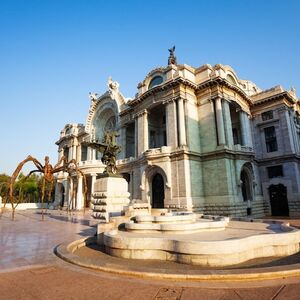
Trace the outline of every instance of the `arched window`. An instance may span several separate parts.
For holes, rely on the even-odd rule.
[[[115,116],[113,116],[109,118],[106,122],[104,127],[104,131],[107,132],[107,131],[110,132],[115,130],[116,126],[116,120]]]
[[[232,75],[228,74],[227,73],[226,79],[231,83],[235,85],[237,84],[236,81]]]
[[[150,89],[162,83],[163,81],[163,77],[161,76],[155,76],[150,82],[148,89]]]
[[[95,116],[92,122],[93,125],[95,129],[94,134],[94,138],[99,141],[102,141],[105,132],[111,132],[116,130],[117,124],[117,120],[115,111],[111,108],[108,108],[101,110],[95,114]]]

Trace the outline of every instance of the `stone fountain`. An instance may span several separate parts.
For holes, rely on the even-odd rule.
[[[217,267],[223,267],[242,263],[252,259],[267,257],[278,257],[287,256],[299,252],[300,231],[286,224],[275,222],[268,223],[262,222],[244,222],[231,220],[227,217],[207,216],[185,212],[174,212],[158,216],[146,215],[138,216],[118,228],[105,232],[98,232],[103,236],[97,243],[105,245],[105,252],[110,255],[127,259],[140,259],[163,260],[202,266]]]

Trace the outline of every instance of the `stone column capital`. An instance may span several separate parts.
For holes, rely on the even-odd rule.
[[[172,97],[167,99],[166,98],[163,102],[162,101],[163,105],[167,105],[174,102],[179,98],[177,97]]]
[[[211,95],[210,101],[225,100],[225,98],[221,95],[218,93],[214,93],[216,94]]]
[[[133,115],[135,116],[133,116],[135,119],[143,116],[149,114],[148,110],[146,109],[144,109],[140,111]]]

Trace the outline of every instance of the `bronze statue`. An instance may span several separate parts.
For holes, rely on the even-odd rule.
[[[175,46],[174,46],[170,49],[167,50],[171,53],[170,54],[168,58],[168,65],[174,64],[175,66],[177,63],[177,59],[174,53],[175,51]]]
[[[104,136],[101,144],[97,141],[89,143],[87,143],[87,145],[103,153],[101,160],[103,164],[107,165],[106,166],[104,173],[109,175],[116,174],[117,174],[116,159],[117,154],[121,152],[121,148],[116,142],[116,137],[120,136],[116,133],[118,132],[114,131],[108,132],[108,131],[104,133]]]

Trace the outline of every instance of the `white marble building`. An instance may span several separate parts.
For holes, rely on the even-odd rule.
[[[90,94],[91,101],[86,124],[69,124],[64,127],[57,143],[60,157],[65,154],[69,159],[76,158],[82,171],[88,176],[89,200],[93,195],[94,182],[104,168],[100,160],[101,155],[83,144],[87,141],[101,140],[105,130],[117,130],[119,134],[118,142],[122,147],[118,162],[118,169],[127,181],[132,204],[136,206],[150,206],[154,208],[184,209],[209,213],[236,216],[278,214],[278,210],[285,214],[295,215],[300,214],[300,134],[299,101],[294,90],[286,91],[279,86],[262,92],[252,81],[239,79],[231,66],[215,65],[206,65],[196,68],[186,65],[178,65],[169,59],[169,66],[154,69],[138,85],[138,92],[133,99],[126,98],[121,94],[118,83],[109,79],[107,92],[102,95]],[[56,203],[68,203],[70,191],[65,174],[59,174],[56,190]],[[78,179],[76,208],[81,209],[84,205],[82,195],[82,178]]]

